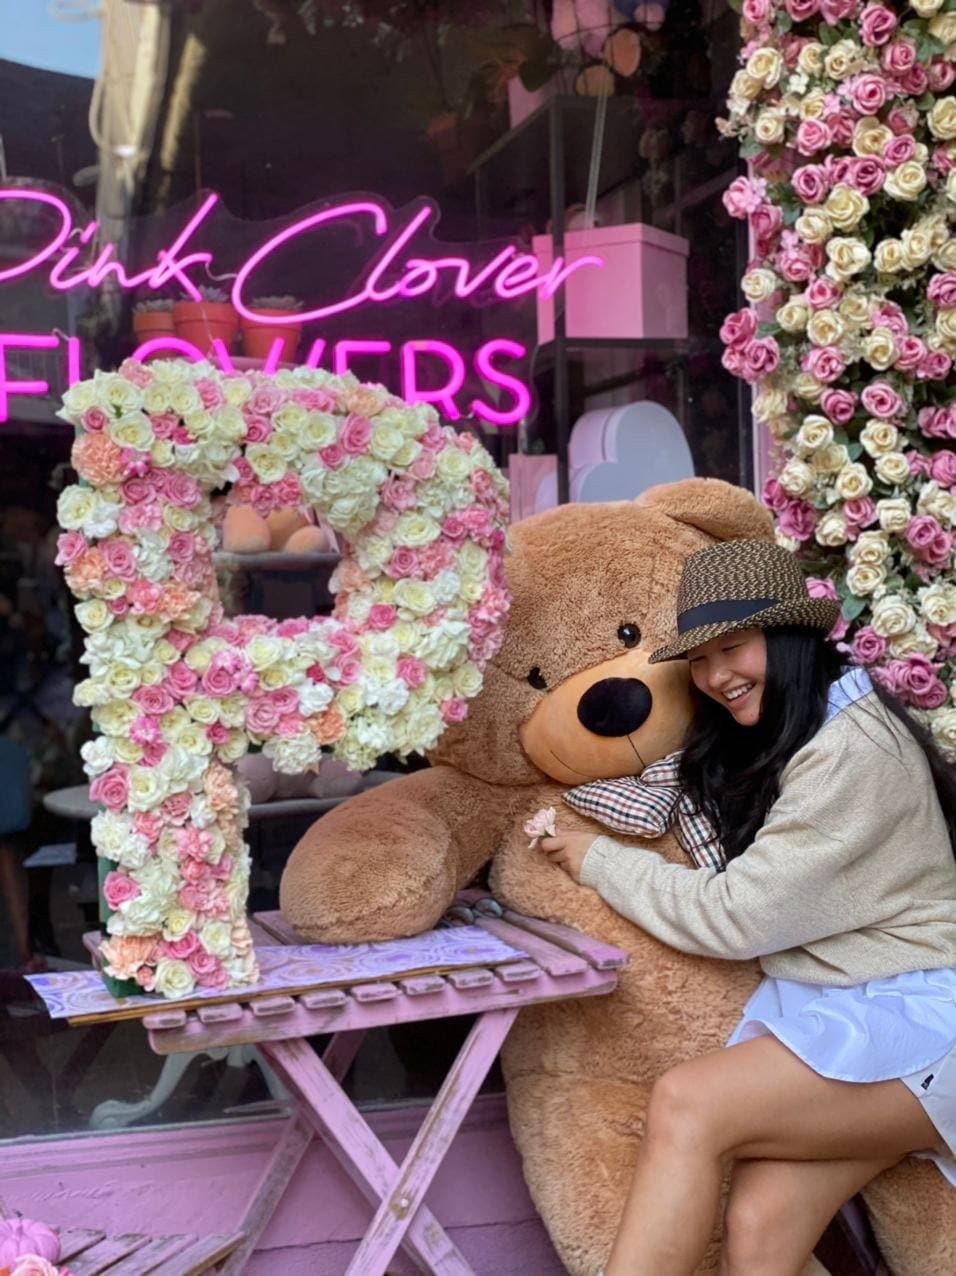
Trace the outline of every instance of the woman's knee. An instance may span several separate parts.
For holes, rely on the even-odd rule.
[[[672,1144],[689,1144],[699,1151],[707,1147],[716,1131],[717,1098],[710,1095],[693,1065],[680,1064],[664,1073],[652,1087],[646,1115],[646,1137],[648,1141]]]

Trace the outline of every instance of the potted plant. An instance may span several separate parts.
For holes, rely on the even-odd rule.
[[[252,299],[249,308],[258,315],[264,315],[272,319],[287,317],[288,323],[265,324],[242,316],[241,322],[243,353],[250,358],[268,359],[275,341],[281,338],[283,343],[278,362],[294,362],[302,330],[302,321],[298,316],[303,303],[292,295],[264,296]]]
[[[171,299],[158,298],[139,301],[134,306],[132,320],[133,330],[138,343],[165,336],[172,336],[175,332],[172,313],[173,303]]]
[[[228,350],[231,346],[239,330],[239,317],[222,289],[202,286],[199,290],[202,298],[198,301],[183,299],[175,302],[172,308],[172,316],[176,336],[191,343],[205,353],[211,353],[211,344],[214,339],[220,339]]]

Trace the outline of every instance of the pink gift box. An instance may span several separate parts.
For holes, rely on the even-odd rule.
[[[640,223],[618,225],[566,232],[564,239],[564,258],[570,264],[583,255],[602,257],[604,266],[584,265],[570,276],[562,287],[566,303],[566,329],[568,336],[579,338],[687,338],[687,297],[686,274],[689,242],[680,237]],[[542,343],[552,341],[554,333],[554,297],[537,297],[538,340]],[[553,248],[551,235],[533,237],[533,249],[545,271],[553,264]]]

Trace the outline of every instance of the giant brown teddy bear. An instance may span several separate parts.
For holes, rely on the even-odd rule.
[[[491,860],[491,886],[497,897],[516,910],[580,928],[628,951],[631,959],[614,995],[527,1008],[519,1017],[503,1054],[510,1118],[533,1198],[570,1273],[591,1276],[607,1256],[634,1162],[650,1085],[667,1066],[723,1045],[759,975],[756,965],[688,957],[661,945],[530,849],[522,825],[539,807],[555,805],[563,828],[595,827],[560,801],[563,790],[592,778],[633,774],[678,746],[689,713],[685,663],[648,664],[648,654],[667,639],[681,566],[690,553],[718,539],[771,536],[769,516],[747,492],[716,480],[694,479],[650,490],[635,502],[563,506],[515,525],[508,575],[514,598],[507,636],[466,722],[449,728],[431,758],[432,766],[351,799],[319,821],[294,850],[282,881],[281,906],[290,923],[307,939],[326,942],[390,938],[435,925],[457,891]],[[884,1254],[896,1276],[952,1276],[956,1269],[956,1195],[932,1165],[911,1161],[877,1181],[867,1194]],[[652,844],[667,859],[685,859],[669,835]],[[714,1245],[702,1270],[713,1270],[718,1259]],[[612,726],[599,720],[608,706],[615,712]]]

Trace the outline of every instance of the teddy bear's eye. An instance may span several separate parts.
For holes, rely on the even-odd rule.
[[[641,635],[639,627],[635,624],[630,622],[621,625],[618,629],[617,634],[618,639],[628,648],[633,648],[637,646],[641,639]]]
[[[528,683],[534,688],[540,690],[547,690],[547,682],[538,666],[533,666],[530,670],[527,676]]]

